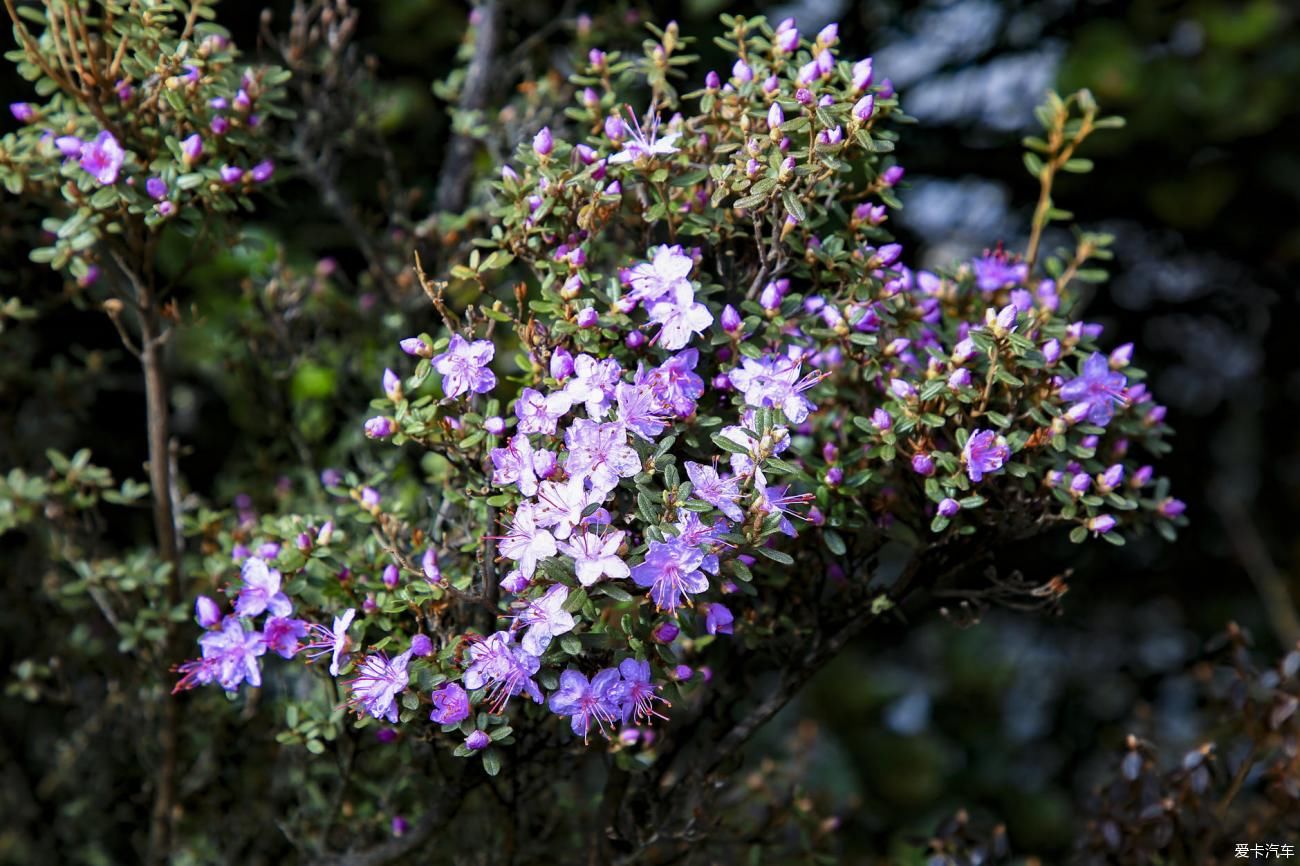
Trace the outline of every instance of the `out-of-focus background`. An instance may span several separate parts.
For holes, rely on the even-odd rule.
[[[874,56],[877,79],[890,77],[917,126],[907,128],[899,154],[908,171],[898,227],[917,266],[947,264],[999,242],[1022,245],[1037,188],[1022,166],[1019,139],[1035,130],[1032,110],[1047,89],[1090,88],[1105,112],[1125,115],[1128,127],[1098,135],[1084,147],[1095,173],[1063,178],[1056,198],[1083,226],[1116,234],[1114,279],[1085,302],[1110,347],[1131,341],[1178,434],[1167,470],[1193,524],[1176,544],[1066,546],[1063,539],[1004,553],[1000,566],[1043,579],[1048,564],[1071,556],[1070,591],[1056,616],[960,611],[864,642],[826,669],[758,747],[806,763],[809,791],[831,805],[853,856],[881,853],[961,806],[1002,817],[1015,846],[1057,861],[1070,849],[1079,798],[1114,762],[1129,731],[1157,738],[1172,760],[1204,730],[1191,663],[1229,620],[1243,625],[1267,655],[1299,639],[1296,521],[1300,513],[1300,329],[1296,299],[1300,260],[1300,11],[1285,0],[1176,0],[853,2],[834,0],[763,4],[699,1],[629,5],[626,14],[680,22],[685,34],[713,33],[721,11],[796,17],[805,33],[837,19],[846,56]],[[341,349],[277,370],[269,354],[263,382],[240,371],[258,343],[238,338],[230,323],[248,321],[249,286],[278,255],[303,263],[330,256],[345,281],[362,267],[353,233],[313,206],[309,178],[282,186],[284,208],[263,210],[250,240],[192,275],[195,322],[180,346],[176,422],[187,486],[218,505],[303,481],[289,466],[329,464],[341,429],[358,430],[371,378],[391,349],[357,335],[386,332],[402,311],[372,286],[341,293],[335,323]],[[39,469],[46,448],[87,448],[119,477],[141,475],[144,410],[136,369],[105,317],[25,256],[37,229],[33,207],[8,196],[0,201],[0,297],[20,296],[41,315],[0,332],[0,464]],[[82,785],[99,800],[83,850],[87,862],[113,862],[133,814],[132,770],[111,747],[125,732],[101,708],[51,701],[51,681],[20,667],[58,664],[54,648],[76,628],[44,599],[48,568],[29,554],[22,535],[0,540],[6,600],[0,611],[0,669],[7,685],[0,711],[0,762],[9,849],[47,819],[66,818],[67,790]],[[468,9],[445,0],[366,0],[359,45],[375,58],[375,113],[394,165],[352,149],[339,184],[364,205],[391,171],[424,191],[424,212],[451,133],[445,104],[430,87],[455,66]],[[510,14],[502,61],[549,22],[600,9],[540,0]],[[243,46],[257,45],[260,5],[230,1],[219,12]],[[148,536],[144,513],[102,526],[106,546]],[[7,63],[0,70],[3,103],[25,99],[24,86]],[[112,655],[115,646],[86,634],[83,652]],[[721,50],[702,41],[702,71]],[[267,417],[293,419],[293,431],[263,424]]]

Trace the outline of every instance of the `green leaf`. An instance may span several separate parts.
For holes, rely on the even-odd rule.
[[[482,762],[485,772],[490,776],[496,776],[499,772],[501,768],[501,759],[499,751],[495,748],[490,747],[482,753]]]
[[[806,213],[802,203],[792,190],[787,190],[782,193],[782,200],[788,212],[800,223],[804,222],[806,218]]]

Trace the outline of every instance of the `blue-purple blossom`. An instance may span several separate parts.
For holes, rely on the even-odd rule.
[[[288,615],[293,607],[287,596],[280,590],[281,576],[279,572],[268,567],[265,561],[259,557],[249,557],[241,567],[241,575],[244,585],[238,596],[235,607],[236,614],[241,617],[255,617],[269,610],[272,616],[283,617]]]
[[[1112,371],[1105,355],[1095,352],[1084,362],[1080,376],[1062,385],[1060,390],[1061,398],[1074,404],[1071,408],[1085,407],[1088,422],[1104,427],[1111,420],[1116,402],[1122,405],[1126,402],[1124,391],[1128,379],[1121,373]]]
[[[548,701],[549,709],[558,715],[571,717],[571,728],[575,734],[587,741],[593,723],[602,734],[608,736],[607,726],[612,726],[619,715],[618,687],[621,677],[618,669],[608,668],[597,673],[590,681],[580,672],[569,668],[560,675],[559,686],[551,695]]]
[[[125,152],[111,132],[106,130],[100,132],[94,140],[83,145],[80,152],[79,162],[83,170],[94,177],[99,184],[107,186],[115,183],[120,169],[125,159]]]
[[[663,542],[651,540],[645,560],[631,569],[631,577],[637,585],[650,588],[650,597],[658,610],[672,611],[683,604],[684,597],[707,590],[708,578],[699,570],[705,554],[697,548],[688,547],[675,537]]]
[[[515,485],[524,496],[533,496],[538,490],[538,481],[534,467],[534,456],[532,447],[528,437],[521,432],[512,437],[507,443],[506,447],[491,449],[490,458],[494,467],[493,484],[498,486]]]
[[[588,531],[571,535],[570,540],[559,544],[559,550],[574,559],[575,573],[580,583],[585,587],[593,585],[603,577],[614,579],[630,577],[630,568],[617,554],[625,535],[624,531],[613,531],[601,534]]]
[[[672,291],[653,304],[649,310],[650,321],[662,326],[657,339],[661,348],[667,351],[676,351],[685,347],[694,334],[702,334],[713,322],[712,314],[705,305],[694,300],[694,289],[689,282],[681,282],[674,287]]]
[[[733,633],[733,615],[727,607],[719,603],[708,603],[706,613],[706,632],[710,635],[725,634],[729,635]]]
[[[506,631],[498,631],[485,638],[472,640],[467,651],[468,663],[462,681],[465,687],[471,691],[488,687],[487,698],[493,713],[501,713],[510,697],[525,691],[536,703],[542,703],[544,698],[536,683],[532,679],[541,664],[537,657],[526,652],[514,642],[512,634]]]
[[[1010,450],[1004,438],[989,430],[977,430],[970,435],[962,452],[962,460],[966,467],[970,481],[979,482],[987,474],[1000,471],[1010,456]]]
[[[616,387],[617,411],[617,421],[623,425],[631,432],[646,441],[652,441],[662,433],[666,425],[666,420],[659,410],[662,405],[661,401],[657,398],[653,388],[647,384],[631,384],[622,382]]]
[[[658,366],[645,371],[638,369],[634,383],[648,385],[664,410],[679,418],[687,418],[694,414],[697,400],[703,395],[705,388],[703,379],[694,372],[699,358],[699,351],[693,348],[688,348],[671,357]]]
[[[334,617],[332,627],[328,628],[319,624],[311,624],[308,631],[315,638],[303,648],[311,651],[308,656],[312,660],[324,655],[331,655],[330,674],[335,677],[339,675],[341,663],[346,661],[347,654],[351,644],[347,632],[355,616],[355,609],[349,608],[339,616]]]
[[[266,619],[263,629],[263,637],[267,648],[285,658],[291,658],[302,648],[299,640],[308,634],[308,624],[301,619],[273,616]]]
[[[1012,261],[1001,250],[987,253],[983,256],[972,261],[971,266],[975,275],[977,288],[982,292],[989,293],[1021,284],[1028,278],[1028,265],[1023,262]]]
[[[566,433],[565,442],[570,452],[565,467],[571,476],[584,478],[596,492],[607,493],[618,485],[620,478],[631,477],[641,471],[641,461],[635,450],[627,442],[627,434],[622,424],[615,422],[601,424],[587,419],[576,419]]]
[[[515,404],[515,413],[519,421],[518,428],[519,432],[528,434],[537,433],[555,435],[558,420],[570,410],[574,401],[572,395],[566,391],[560,391],[545,395],[536,389],[525,387],[521,392]]]
[[[470,707],[467,693],[459,683],[447,683],[432,692],[433,710],[430,715],[430,720],[442,725],[455,725],[462,721],[470,715]]]
[[[245,629],[239,618],[231,614],[224,619],[220,629],[207,632],[199,640],[203,658],[186,662],[177,668],[183,675],[174,688],[172,693],[217,681],[225,691],[236,691],[244,681],[255,687],[261,685],[261,673],[258,658],[265,653],[266,645],[261,633]]]
[[[397,698],[409,683],[407,668],[412,651],[407,651],[391,659],[384,652],[377,652],[365,657],[358,667],[355,676],[346,682],[351,688],[351,695],[347,703],[360,714],[367,713],[375,718],[384,718],[393,723],[398,721]]]
[[[652,681],[650,664],[646,661],[629,658],[621,662],[619,666],[622,682],[618,684],[615,695],[624,722],[648,723],[653,717],[667,719],[655,707],[656,702],[669,705],[667,700],[658,695],[658,686]],[[669,623],[664,623],[672,628],[674,634],[661,642],[670,643],[676,636],[676,627]]]
[[[743,393],[747,405],[755,407],[771,407],[780,408],[792,424],[802,423],[815,406],[801,394],[821,381],[822,374],[816,372],[800,379],[801,361],[790,357],[767,354],[758,359],[746,357],[739,368],[730,371],[728,375],[732,384]]]
[[[568,599],[569,588],[561,584],[554,584],[541,596],[527,602],[526,606],[516,619],[516,626],[528,628],[520,642],[524,652],[537,656],[542,655],[554,637],[571,631],[575,623],[573,616],[563,608]]]
[[[634,113],[629,110],[629,115],[632,120],[632,129],[624,129],[630,136],[622,142],[620,152],[608,158],[611,164],[616,164],[650,160],[657,156],[669,155],[678,152],[675,142],[680,136],[680,132],[671,132],[661,137],[658,135],[659,121],[657,115],[652,117],[648,132],[643,131]]]
[[[495,344],[486,340],[477,340],[471,343],[459,334],[453,334],[446,351],[432,358],[434,368],[443,375],[443,389],[447,399],[454,399],[467,392],[482,394],[492,390],[496,384],[495,374],[487,367],[495,353]]]
[[[196,621],[204,628],[210,628],[219,623],[222,617],[219,606],[209,597],[205,595],[199,595],[195,602],[195,613]]]
[[[530,579],[535,572],[538,560],[547,558],[556,554],[555,536],[549,531],[538,526],[534,507],[528,503],[521,503],[516,511],[509,534],[503,537],[500,542],[500,551],[503,556],[519,563],[521,574]]]
[[[573,378],[565,385],[565,392],[575,404],[580,403],[584,405],[589,417],[594,420],[602,420],[613,401],[617,385],[621,379],[622,369],[617,360],[610,358],[599,360],[587,354],[582,354],[573,360],[572,373]]]
[[[575,527],[583,523],[583,513],[589,504],[603,500],[604,493],[587,490],[584,477],[577,476],[562,482],[550,481],[543,483],[540,488],[534,514],[537,525],[549,528],[556,538],[566,539]]]
[[[949,497],[943,499],[938,505],[937,512],[941,517],[949,518],[957,514],[961,508],[960,502],[955,499]]]
[[[671,294],[680,286],[689,284],[688,276],[694,266],[694,260],[678,245],[660,245],[651,251],[650,261],[638,263],[627,271],[627,280],[632,289],[627,298],[649,305]]]
[[[737,503],[740,497],[739,482],[735,476],[722,477],[714,467],[685,460],[684,465],[692,485],[692,495],[712,505],[733,521],[741,521],[745,515]]]

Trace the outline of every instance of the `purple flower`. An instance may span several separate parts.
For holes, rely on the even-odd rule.
[[[183,674],[172,693],[215,681],[228,691],[235,691],[245,680],[253,687],[261,685],[261,672],[257,659],[265,653],[266,645],[260,632],[246,630],[237,616],[231,615],[224,618],[220,629],[205,633],[199,640],[203,658],[182,663],[177,670]]]
[[[1028,278],[1028,267],[1026,263],[1011,261],[1006,254],[1000,251],[990,252],[979,258],[972,261],[971,265],[975,275],[977,288],[982,292],[989,293],[1021,284]]]
[[[432,359],[434,368],[443,375],[443,389],[447,399],[454,399],[467,392],[482,394],[492,390],[496,384],[496,376],[487,366],[494,356],[495,346],[488,340],[478,340],[471,343],[459,334],[453,334],[446,351]]]
[[[873,411],[870,421],[872,425],[876,430],[881,431],[889,430],[892,426],[892,417],[883,408],[878,408]]]
[[[924,477],[929,477],[934,475],[936,468],[932,457],[926,453],[918,453],[912,457],[911,464],[913,471]]]
[[[554,142],[552,134],[549,127],[543,127],[533,138],[532,146],[535,153],[539,156],[544,157],[548,156],[552,153],[554,146]]]
[[[571,729],[586,742],[593,722],[603,735],[608,736],[607,726],[612,725],[619,716],[618,689],[621,678],[618,669],[608,668],[597,673],[590,681],[579,671],[568,669],[561,674],[558,689],[551,694],[548,703],[549,709],[558,715],[571,717]]]
[[[706,630],[709,635],[726,634],[733,634],[733,615],[727,607],[719,603],[708,603],[706,613]]]
[[[258,183],[264,183],[271,179],[274,169],[274,165],[273,161],[268,159],[258,163],[251,169],[250,173],[253,180]]]
[[[151,177],[146,180],[145,187],[147,195],[154,200],[160,200],[166,197],[168,190],[167,185],[163,179],[159,177]]]
[[[626,533],[622,531],[612,531],[602,535],[587,531],[572,535],[569,541],[559,544],[559,550],[573,558],[576,576],[584,587],[591,586],[603,577],[614,579],[626,578],[630,576],[629,566],[617,555]]]
[[[561,584],[553,584],[542,596],[530,601],[516,619],[516,626],[528,628],[520,644],[525,652],[534,656],[542,656],[554,637],[571,631],[575,622],[573,616],[563,608],[568,599],[569,588]]]
[[[9,105],[10,112],[15,119],[21,123],[29,123],[37,116],[36,107],[30,103],[16,102]]]
[[[1086,525],[1089,530],[1097,534],[1105,534],[1113,530],[1117,523],[1114,517],[1107,515],[1099,515],[1088,520]]]
[[[708,588],[708,579],[699,569],[704,560],[704,553],[697,548],[689,547],[675,537],[665,542],[651,540],[645,560],[631,569],[631,576],[638,586],[650,588],[650,595],[658,610],[673,611],[683,603],[683,596],[703,592]]]
[[[557,421],[572,408],[573,398],[567,391],[555,392],[549,395],[544,395],[535,389],[525,387],[515,403],[515,413],[519,421],[518,429],[520,433],[540,433],[550,435],[555,435]]]
[[[197,133],[195,133],[181,141],[180,146],[182,157],[182,162],[187,168],[191,166],[202,156],[203,146],[202,137]]]
[[[664,644],[671,644],[676,638],[680,631],[679,627],[672,621],[663,621],[652,630],[652,638],[657,642]]]
[[[628,281],[632,289],[628,297],[650,305],[661,299],[674,294],[678,287],[689,284],[688,276],[694,266],[694,260],[678,246],[661,245],[653,250],[650,261],[636,264],[628,271]]]
[[[438,562],[436,550],[432,547],[426,549],[421,560],[421,568],[426,580],[431,583],[439,583],[443,580]]]
[[[615,696],[620,707],[622,719],[626,723],[633,721],[639,724],[648,722],[654,717],[667,719],[655,709],[655,702],[663,703],[667,706],[668,702],[657,693],[658,687],[652,682],[650,663],[632,658],[627,658],[618,665],[623,681],[617,686]],[[670,637],[666,642],[672,642]]]
[[[441,725],[455,725],[469,717],[470,709],[467,693],[459,683],[447,683],[432,692],[433,711],[430,715],[431,720]]]
[[[471,751],[479,751],[487,747],[491,741],[489,735],[485,732],[481,730],[475,730],[465,739],[465,747]]]
[[[551,532],[538,526],[535,514],[535,507],[528,503],[521,503],[515,513],[510,532],[500,540],[500,551],[503,556],[519,563],[521,572],[525,578],[531,578],[535,572],[538,560],[554,556],[557,552],[555,538]]]
[[[692,485],[692,494],[717,508],[731,520],[740,522],[745,517],[737,502],[741,495],[738,486],[738,479],[734,476],[721,477],[714,467],[685,460],[684,465]]]
[[[1003,437],[988,430],[976,430],[968,439],[962,453],[962,459],[967,469],[967,473],[971,481],[980,482],[985,474],[999,472],[1010,456],[1010,450]]]
[[[332,628],[327,628],[319,624],[310,624],[309,630],[314,639],[303,648],[314,652],[309,653],[309,659],[314,659],[327,654],[331,656],[330,675],[338,677],[341,659],[345,661],[350,644],[347,632],[355,616],[355,609],[349,608],[342,615],[334,617]]]
[[[593,307],[585,307],[576,315],[576,324],[581,328],[591,328],[596,326],[599,321],[599,312]]]
[[[100,132],[94,140],[86,144],[81,148],[79,160],[82,169],[94,177],[100,184],[105,186],[114,184],[125,158],[125,152],[110,131],[105,130]]]
[[[628,430],[646,441],[652,441],[664,431],[665,420],[659,411],[661,404],[652,387],[647,384],[632,384],[621,382],[616,386],[616,395],[618,406],[617,421],[625,426]]]
[[[216,602],[206,595],[201,595],[196,598],[195,605],[195,616],[198,623],[204,628],[211,628],[222,620],[220,609]]]
[[[583,513],[587,506],[604,498],[604,494],[586,489],[584,477],[571,477],[563,482],[549,481],[541,485],[536,506],[535,519],[539,525],[550,529],[556,538],[566,539],[575,527],[584,522]]]
[[[399,343],[399,348],[408,355],[424,358],[430,358],[432,355],[431,347],[422,339],[418,337],[403,338]]]
[[[1126,398],[1123,392],[1128,380],[1122,373],[1111,371],[1108,360],[1105,355],[1095,352],[1084,362],[1080,376],[1061,385],[1061,398],[1076,404],[1070,408],[1086,407],[1086,419],[1098,426],[1105,426],[1112,419],[1115,403],[1125,404]]]
[[[385,439],[391,436],[396,432],[396,427],[392,419],[382,416],[377,416],[367,420],[364,425],[364,432],[367,437],[373,439]]]
[[[622,369],[616,360],[612,358],[598,360],[590,355],[582,354],[573,361],[573,378],[565,387],[565,393],[569,395],[574,403],[584,404],[589,417],[595,420],[602,419],[612,403],[616,388],[622,374]]]
[[[540,662],[536,656],[528,654],[514,642],[511,633],[499,630],[486,638],[471,641],[467,652],[468,662],[462,682],[470,691],[488,687],[487,698],[492,711],[498,714],[503,710],[510,697],[524,691],[537,703],[542,703],[544,698],[536,683],[531,678],[538,670]]]
[[[695,301],[693,288],[689,282],[683,281],[675,285],[672,292],[653,304],[649,310],[650,321],[663,326],[658,336],[661,348],[670,351],[676,351],[685,347],[694,334],[700,334],[713,323],[713,315],[704,304]]]
[[[302,620],[293,618],[281,617],[268,617],[265,622],[263,630],[263,635],[267,649],[276,652],[282,657],[287,659],[292,658],[302,647],[298,641],[308,634],[308,624]]]
[[[570,476],[584,478],[595,492],[608,493],[618,485],[620,478],[635,476],[641,469],[641,461],[635,450],[627,442],[626,430],[622,424],[615,422],[601,424],[587,419],[576,419],[566,432],[565,441],[569,454],[565,467]]]
[[[222,182],[227,185],[233,185],[239,182],[243,177],[244,173],[243,169],[236,166],[224,165],[219,170],[219,175]]]
[[[727,304],[722,311],[720,322],[722,329],[728,334],[733,336],[739,334],[743,326],[743,322],[738,312],[731,304]]]
[[[434,650],[432,639],[421,633],[416,635],[411,639],[410,650],[415,657],[425,657],[431,655]]]
[[[1182,515],[1186,509],[1186,503],[1176,498],[1168,497],[1160,502],[1156,510],[1163,517],[1171,519]]]
[[[533,496],[537,491],[537,479],[534,469],[533,450],[527,435],[517,432],[507,443],[506,447],[492,449],[490,456],[494,466],[493,483],[498,486],[515,485],[524,496]]]
[[[855,92],[860,92],[871,85],[873,77],[873,59],[869,57],[854,63],[851,70],[852,87]]]
[[[241,567],[241,575],[244,585],[238,596],[235,607],[236,614],[241,617],[255,617],[269,610],[272,616],[285,617],[292,611],[292,605],[288,598],[280,589],[281,577],[278,571],[270,568],[261,557],[249,557]]]
[[[746,357],[742,361],[742,365],[728,374],[732,384],[744,394],[746,404],[755,407],[779,407],[792,424],[802,423],[815,406],[801,394],[821,381],[822,374],[814,373],[800,379],[801,362],[792,358],[767,354],[759,359]]]
[[[351,696],[347,703],[360,715],[364,712],[375,718],[385,718],[391,723],[398,722],[398,710],[396,699],[407,686],[409,681],[407,668],[411,654],[409,650],[391,659],[383,652],[376,652],[366,657],[359,666],[355,677],[346,682],[351,688]]]
[[[797,50],[799,42],[799,34],[793,18],[786,18],[779,24],[774,36],[774,47],[778,53],[791,53]]]
[[[629,115],[632,120],[632,129],[624,129],[630,136],[622,143],[620,152],[608,158],[610,165],[652,159],[656,156],[673,154],[679,151],[674,142],[680,137],[680,132],[672,132],[661,137],[658,136],[659,119],[655,115],[651,120],[649,133],[643,131],[634,114],[629,110]]]
[[[937,511],[940,516],[947,518],[954,516],[960,511],[961,507],[960,503],[956,499],[950,498],[945,498],[938,504]]]
[[[695,412],[696,402],[704,393],[704,383],[701,377],[694,373],[699,357],[698,350],[691,348],[678,353],[658,366],[644,372],[638,369],[635,379],[636,384],[647,384],[665,410],[681,418],[688,418]]]

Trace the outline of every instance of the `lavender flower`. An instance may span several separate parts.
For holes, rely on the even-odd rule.
[[[584,404],[590,419],[601,420],[612,403],[616,388],[622,374],[622,369],[616,360],[612,358],[598,360],[590,355],[581,354],[573,362],[573,378],[565,387],[565,393],[569,395],[575,404],[580,403]]]
[[[800,379],[801,362],[792,358],[768,354],[758,359],[745,357],[740,367],[728,373],[731,383],[744,394],[746,404],[755,407],[779,407],[792,424],[802,423],[815,406],[801,394],[821,381],[822,375],[815,373]]]
[[[569,541],[559,544],[559,549],[574,560],[575,573],[580,583],[585,587],[591,586],[603,577],[614,579],[630,577],[630,569],[617,554],[625,535],[624,531],[614,531],[601,535],[589,531],[572,535]]]
[[[615,695],[624,723],[634,721],[639,724],[648,722],[654,717],[662,719],[668,718],[656,710],[655,703],[659,702],[669,706],[668,702],[657,693],[658,688],[651,679],[651,669],[648,662],[629,658],[621,662],[618,668],[623,680],[617,687]],[[668,638],[664,643],[671,643],[672,638]],[[674,638],[676,634],[674,626]]]
[[[459,683],[448,683],[432,691],[433,710],[429,719],[441,725],[455,725],[469,717],[470,713],[470,707],[467,693]]]
[[[1086,409],[1086,419],[1098,426],[1105,426],[1111,420],[1116,402],[1122,405],[1126,402],[1124,391],[1128,379],[1121,373],[1111,371],[1107,357],[1095,351],[1084,363],[1080,376],[1062,385],[1060,391],[1062,399],[1073,402],[1073,409],[1082,407],[1079,411]]]
[[[983,475],[1000,471],[1010,456],[1010,450],[1003,437],[988,430],[975,430],[968,439],[962,453],[962,461],[966,465],[967,473],[971,481],[976,482],[982,481]]]
[[[521,573],[527,578],[531,578],[535,572],[538,560],[556,555],[556,541],[551,532],[538,526],[535,514],[535,507],[528,503],[521,503],[515,514],[510,533],[501,539],[500,550],[504,557],[519,562]]]
[[[708,603],[706,611],[706,632],[710,635],[725,634],[729,635],[733,633],[733,615],[727,607],[719,603]]]
[[[293,618],[281,617],[268,617],[265,622],[263,630],[263,636],[267,649],[275,652],[285,659],[291,658],[302,648],[298,641],[308,634],[308,624],[302,620]]]
[[[100,132],[94,140],[83,145],[80,152],[79,162],[83,170],[94,177],[99,184],[107,186],[115,183],[120,169],[125,159],[125,152],[111,132],[106,130]]]
[[[507,447],[491,449],[490,458],[494,466],[493,483],[498,486],[515,485],[524,496],[532,496],[537,493],[538,483],[534,468],[532,445],[525,433],[518,433],[507,442]]]
[[[672,132],[659,138],[658,134],[659,120],[657,116],[651,119],[649,133],[643,131],[634,113],[629,110],[629,115],[632,120],[632,128],[628,130],[629,136],[622,144],[620,152],[609,158],[609,163],[616,164],[647,161],[661,155],[668,155],[678,152],[675,142],[681,135],[677,132]]]
[[[459,334],[453,334],[447,350],[432,359],[433,366],[443,377],[443,389],[447,399],[454,399],[467,392],[482,394],[492,390],[496,384],[496,378],[493,372],[487,368],[495,353],[495,344],[486,340],[478,340],[471,343]]]
[[[619,715],[618,688],[621,678],[618,669],[608,668],[597,673],[590,681],[581,673],[573,669],[566,669],[560,676],[559,688],[549,697],[548,707],[558,715],[571,717],[571,729],[586,742],[593,722],[603,735],[608,736],[607,726],[612,725]]]
[[[236,614],[241,617],[255,617],[269,610],[272,616],[281,617],[287,616],[292,611],[292,605],[287,596],[280,590],[281,578],[279,572],[268,567],[262,558],[254,556],[246,559],[241,567],[241,575],[244,585],[238,596],[235,607]]]
[[[1028,278],[1028,267],[1026,263],[1012,261],[1001,250],[987,253],[983,256],[972,261],[971,265],[976,277],[976,286],[981,292],[989,293],[1021,284]]]
[[[572,630],[575,622],[573,616],[563,608],[568,599],[569,588],[561,584],[554,584],[543,595],[529,602],[523,611],[516,619],[516,626],[528,627],[520,644],[525,652],[534,656],[541,656],[545,651],[554,637]]]
[[[615,390],[618,406],[617,421],[634,434],[646,441],[652,441],[663,432],[666,422],[659,410],[661,404],[652,387],[647,384],[632,384],[620,382]]]
[[[465,747],[472,752],[479,751],[487,747],[491,741],[489,735],[485,732],[481,730],[475,730],[465,739]]]
[[[651,540],[645,560],[631,569],[632,580],[639,586],[650,588],[650,596],[658,610],[673,611],[683,603],[683,596],[703,592],[708,588],[708,579],[699,569],[704,559],[704,553],[697,548],[689,547],[674,538],[664,542]]]
[[[205,633],[199,640],[203,658],[184,663],[176,669],[184,674],[173,689],[173,693],[216,681],[225,691],[236,691],[244,681],[255,687],[261,685],[261,673],[258,658],[265,653],[266,645],[262,635],[258,632],[245,629],[237,616],[231,615],[224,618],[220,629]]]
[[[689,282],[682,281],[675,285],[671,293],[665,296],[651,306],[649,312],[650,321],[662,325],[658,338],[661,347],[668,351],[676,351],[685,347],[694,334],[700,334],[713,323],[713,316],[705,305],[695,301],[693,288]]]
[[[221,614],[219,606],[209,596],[201,595],[196,598],[195,605],[195,619],[205,629],[213,627],[221,621]]]
[[[312,660],[326,654],[331,655],[330,674],[335,677],[339,675],[341,659],[345,661],[350,645],[347,631],[355,616],[355,609],[349,608],[342,615],[334,617],[332,628],[327,628],[319,624],[311,624],[308,631],[316,638],[303,648],[312,651],[308,656]]]
[[[564,390],[545,395],[535,389],[525,387],[515,403],[515,413],[519,421],[518,429],[520,433],[540,433],[554,436],[558,420],[570,410],[574,401],[572,395]]]
[[[351,696],[347,703],[359,714],[368,713],[375,718],[386,718],[391,724],[398,721],[397,697],[405,690],[409,681],[407,669],[412,650],[407,651],[391,659],[384,652],[376,652],[366,657],[359,666],[355,677],[346,682],[351,688]]]
[[[694,266],[694,260],[678,246],[661,245],[653,250],[650,261],[636,264],[627,272],[632,291],[629,297],[651,306],[660,299],[673,295],[679,286],[689,285],[688,276]]]
[[[544,698],[536,683],[530,678],[539,670],[540,662],[537,657],[526,652],[515,643],[510,632],[498,631],[486,638],[472,641],[467,652],[468,662],[462,682],[471,691],[486,687],[489,706],[495,714],[502,712],[510,697],[525,691],[536,703],[542,703]]]
[[[692,485],[692,494],[717,508],[730,519],[734,521],[741,521],[745,515],[737,504],[741,494],[738,487],[739,481],[735,476],[721,477],[714,467],[685,460],[684,465]]]
[[[622,424],[615,422],[601,424],[587,419],[576,419],[566,433],[565,441],[570,453],[565,467],[571,476],[584,478],[596,492],[608,493],[618,485],[620,478],[633,476],[641,471],[641,461],[635,450],[627,444],[625,429]]]

